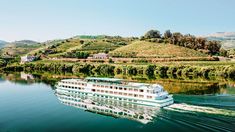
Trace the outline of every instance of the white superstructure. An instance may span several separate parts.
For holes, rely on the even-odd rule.
[[[57,91],[61,93],[66,93],[69,91],[70,93],[77,94],[83,93],[84,95],[109,99],[117,100],[132,103],[148,105],[162,107],[169,105],[173,103],[173,99],[171,95],[170,95],[165,91],[161,85],[157,84],[136,83],[130,82],[126,82],[121,79],[109,78],[101,78],[87,77],[89,78],[81,79],[68,79],[62,80],[58,83],[57,87]]]

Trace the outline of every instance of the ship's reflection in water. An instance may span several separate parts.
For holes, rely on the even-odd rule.
[[[88,96],[83,93],[79,93],[73,94],[69,93],[69,90],[67,93],[57,90],[56,91],[56,95],[60,101],[62,103],[66,105],[75,107],[90,112],[103,115],[115,117],[113,118],[126,118],[132,120],[137,121],[144,124],[151,122],[160,110],[160,108],[156,107],[141,105],[126,102],[108,99],[100,97],[94,97]]]
[[[204,106],[191,105],[182,103],[176,103],[169,106],[165,107],[162,109],[158,107],[149,106],[131,103],[130,103],[123,101],[108,99],[104,97],[89,96],[84,93],[77,92],[75,93],[69,90],[64,90],[56,89],[55,95],[59,98],[60,102],[66,105],[75,107],[90,112],[107,116],[111,116],[115,118],[125,118],[130,120],[137,121],[143,124],[146,124],[155,121],[158,116],[158,114],[160,118],[164,112],[163,111],[168,112],[166,111],[180,113],[186,113],[195,114],[195,111],[198,115],[199,113],[204,114],[217,115],[229,117],[235,117],[235,111]]]

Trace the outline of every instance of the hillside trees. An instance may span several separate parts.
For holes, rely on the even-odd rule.
[[[196,50],[209,54],[214,55],[219,53],[220,51],[221,46],[219,42],[217,41],[211,41],[207,40],[204,38],[198,37],[188,34],[184,35],[179,32],[170,33],[172,32],[169,30],[165,31],[165,32],[162,37],[159,30],[149,30],[142,38],[141,36],[141,40],[147,40],[151,42],[160,42],[165,41],[163,42],[168,43],[184,47]],[[158,40],[155,40],[156,39]],[[160,40],[162,41],[159,41]]]
[[[89,53],[88,52],[76,51],[70,51],[72,52],[68,52],[61,56],[68,58],[73,58],[84,59],[88,57],[89,57]]]
[[[145,39],[157,38],[161,38],[161,36],[160,31],[156,30],[151,30],[147,32],[144,36]]]

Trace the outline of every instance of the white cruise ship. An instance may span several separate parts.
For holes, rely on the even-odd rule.
[[[135,83],[131,82],[127,82],[121,79],[109,78],[103,78],[87,77],[89,78],[81,79],[69,79],[61,80],[56,87],[57,87],[57,91],[61,93],[65,93],[69,92],[75,94],[83,94],[89,96],[103,98],[117,100],[126,102],[131,103],[146,105],[161,107],[167,106],[168,105],[173,104],[173,100],[172,95],[169,95],[168,92],[164,91],[163,87],[161,85],[157,84]]]

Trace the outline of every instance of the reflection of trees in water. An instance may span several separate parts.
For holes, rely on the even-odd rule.
[[[220,87],[218,83],[201,84],[197,83],[173,83],[173,86],[170,88],[169,89],[170,93],[185,94],[197,95],[210,94],[214,94],[219,92],[220,91]],[[165,85],[166,90],[168,86],[166,86],[170,84],[169,83]],[[178,87],[180,88],[175,88]]]
[[[143,76],[121,76],[120,74],[119,78],[124,78],[130,81],[135,81],[151,83],[158,83],[162,85],[163,85],[164,89],[168,91],[170,93],[177,94],[181,93],[182,94],[196,95],[211,94],[221,93],[221,89],[226,89],[227,86],[226,83],[222,84],[217,81],[212,81],[199,78],[195,79],[187,78],[178,78],[175,76],[171,76],[169,80],[169,78],[151,78]]]
[[[217,81],[213,80],[213,81],[200,78],[193,78],[186,77],[188,78],[177,77],[177,75],[168,76],[148,76],[143,74],[139,75],[139,74],[132,75],[126,74],[118,74],[114,75],[108,74],[107,75],[103,74],[104,72],[108,70],[112,70],[112,68],[106,69],[102,69],[104,68],[100,67],[100,71],[102,75],[98,74],[90,74],[78,73],[76,74],[64,72],[40,72],[24,73],[27,74],[31,75],[35,78],[26,80],[21,78],[21,73],[17,72],[11,73],[6,73],[2,74],[2,78],[4,78],[13,82],[15,82],[23,84],[30,84],[38,82],[42,82],[49,85],[53,87],[56,83],[58,81],[65,78],[83,78],[87,76],[111,77],[120,78],[127,79],[125,80],[132,81],[150,83],[158,83],[164,86],[164,87],[169,93],[173,93],[177,94],[179,93],[192,95],[192,94],[196,95],[209,94],[222,93],[226,93],[227,85],[225,85],[229,83],[230,86],[233,86],[235,84],[232,80],[231,82],[226,82],[226,80]],[[150,74],[151,72],[151,67],[149,72]],[[135,73],[135,71],[133,68],[133,73]]]

